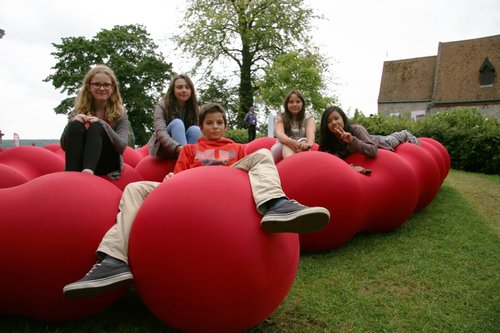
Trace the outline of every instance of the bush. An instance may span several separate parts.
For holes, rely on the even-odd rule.
[[[235,129],[233,130],[226,130],[224,136],[225,137],[230,139],[238,143],[239,143],[243,144],[248,142],[248,130],[246,129]]]
[[[457,108],[453,111],[440,113],[429,117],[424,118],[416,122],[415,131],[417,136],[434,138],[445,146],[450,154],[451,164],[454,169],[491,174],[500,174],[500,123],[498,120],[485,118],[474,109],[466,108]]]

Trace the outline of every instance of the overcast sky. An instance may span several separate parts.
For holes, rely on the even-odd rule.
[[[65,96],[53,88],[52,84],[41,81],[51,73],[56,61],[50,54],[54,49],[51,43],[60,43],[63,37],[83,36],[91,38],[102,29],[111,29],[114,25],[143,24],[164,55],[169,53],[171,45],[167,40],[175,32],[182,16],[184,7],[184,1],[159,0],[123,1],[3,0],[0,6],[0,28],[6,31],[0,42],[0,130],[5,134],[4,139],[12,139],[15,131],[23,139],[58,139],[67,120],[64,115],[56,115],[53,110]],[[313,38],[323,54],[329,57],[331,71],[336,83],[330,90],[338,97],[343,108],[352,112],[356,107],[367,115],[377,113],[377,101],[382,70],[384,61],[437,55],[439,42],[447,42],[489,36],[500,34],[500,0],[420,0],[416,1],[390,0],[329,1],[325,0],[306,0],[307,4],[327,19],[314,21]],[[167,57],[167,61],[173,63],[174,71],[182,72],[190,69],[190,64],[179,58]]]

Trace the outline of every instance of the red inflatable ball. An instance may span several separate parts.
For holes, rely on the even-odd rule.
[[[241,332],[256,325],[265,319],[279,306],[291,287],[297,271],[299,258],[299,243],[297,233],[268,234],[260,229],[261,216],[256,210],[247,173],[230,167],[213,166],[187,170],[162,184],[147,197],[136,218],[131,233],[129,248],[130,265],[133,272],[137,291],[144,302],[152,312],[167,324],[182,331],[193,332]]]
[[[134,168],[135,168],[138,163],[140,162],[143,157],[141,153],[134,149],[128,146],[127,146],[123,154],[123,156],[124,162]]]
[[[144,180],[162,182],[164,178],[169,172],[173,172],[177,160],[173,159],[162,160],[148,155],[148,156],[144,158],[136,165],[135,170]]]
[[[333,155],[315,151],[296,154],[281,161],[277,166],[281,179],[283,189],[288,197],[308,206],[319,206],[327,208],[330,212],[330,221],[328,225],[317,232],[300,235],[300,241],[301,251],[321,251],[333,249],[342,245],[352,238],[352,236],[361,230],[367,210],[363,200],[362,189],[360,182],[363,176],[353,171],[344,161]]]
[[[254,140],[253,140],[245,145],[245,151],[247,155],[252,153],[260,149],[265,148],[270,150],[271,148],[275,143],[277,139],[272,137],[260,137]]]
[[[362,189],[362,197],[355,200],[362,200],[362,204],[367,212],[365,221],[362,231],[371,232],[387,232],[395,229],[405,222],[411,215],[415,209],[419,196],[419,189],[416,176],[414,172],[402,158],[393,152],[381,149],[379,149],[377,157],[373,159],[369,158],[359,153],[352,154],[345,159],[346,163],[360,166],[372,170],[372,174],[367,176],[363,175],[360,179],[360,185]]]
[[[146,157],[149,156],[149,152],[147,144],[141,147],[136,149],[137,154],[141,157],[141,159]]]
[[[65,151],[61,148],[60,144],[48,144],[44,146],[43,147],[43,148],[53,152],[54,153],[64,161],[65,159]]]
[[[7,165],[1,164],[0,165],[0,189],[3,188],[7,188],[17,186],[26,183],[29,179],[20,173],[15,169]]]
[[[428,151],[420,146],[409,143],[404,143],[395,148],[396,153],[405,160],[415,173],[419,190],[419,196],[415,210],[415,211],[419,211],[427,206],[433,200],[441,185],[441,175],[437,164],[434,159]]]
[[[451,162],[449,154],[445,147],[439,142],[431,138],[419,138],[423,148],[428,150],[435,158],[439,166],[441,173],[441,177],[442,183],[447,176],[451,166]]]
[[[107,175],[98,176],[108,181],[117,187],[122,191],[123,191],[126,186],[130,183],[134,182],[141,181],[143,180],[142,176],[133,168],[129,165],[125,163],[124,164],[123,169],[119,179],[113,180],[106,176]]]
[[[24,176],[29,180],[39,177],[46,174],[62,171],[64,170],[64,161],[59,158],[56,154],[44,148],[33,146],[22,146],[18,147],[10,148],[0,153],[0,164],[8,165]]]
[[[65,285],[81,278],[95,263],[95,250],[106,231],[114,224],[121,192],[114,186],[98,177],[74,172],[59,172],[39,177],[19,186],[0,190],[0,210],[1,214],[0,229],[0,266],[3,267],[0,277],[0,314],[16,314],[47,321],[62,321],[78,319],[98,313],[113,304],[126,291],[122,289],[92,298],[80,299],[66,298],[61,291]]]

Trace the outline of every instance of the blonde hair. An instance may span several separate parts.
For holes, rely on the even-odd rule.
[[[112,82],[113,91],[107,101],[104,113],[104,120],[111,121],[117,119],[122,118],[124,114],[124,108],[122,99],[119,90],[118,82],[114,73],[108,66],[100,64],[93,67],[86,74],[75,101],[74,106],[78,114],[95,115],[96,113],[94,99],[91,90],[91,80],[95,75],[100,73],[108,75]]]

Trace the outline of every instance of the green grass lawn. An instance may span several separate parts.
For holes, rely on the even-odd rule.
[[[404,225],[390,233],[376,234],[359,234],[342,247],[328,252],[302,254],[297,278],[287,297],[279,308],[266,320],[250,332],[456,332],[500,332],[500,177],[461,172],[452,170],[432,203],[420,212],[413,215]],[[0,317],[0,332],[175,332],[150,313],[134,292],[130,291],[126,296],[105,312],[84,320],[61,324],[40,322],[18,317]]]

